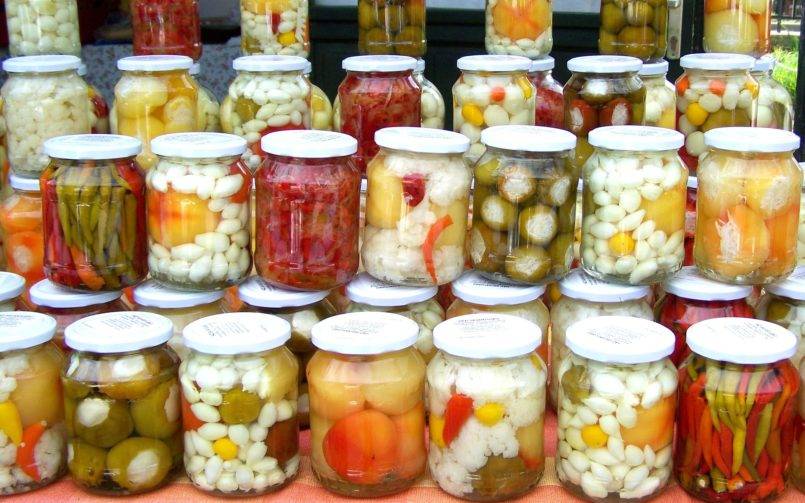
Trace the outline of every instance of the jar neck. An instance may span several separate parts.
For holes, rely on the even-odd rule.
[[[475,358],[470,358],[454,355],[441,350],[441,353],[445,359],[458,365],[475,365],[479,366],[484,365],[492,365],[501,364],[514,361],[523,358],[529,358],[532,353],[528,353],[508,358],[488,358],[483,359]]]
[[[37,77],[46,78],[44,77],[56,78],[71,77],[82,78],[78,75],[77,70],[63,70],[65,71],[47,72],[35,72],[37,71],[12,73],[9,75],[9,79],[12,79],[16,77]]]
[[[647,85],[652,85],[664,84],[666,81],[667,74],[657,74],[659,75],[644,76],[640,76],[641,80]]]
[[[309,76],[305,75],[303,70],[295,71],[257,71],[241,70],[237,72],[239,76],[262,77],[291,77],[302,78],[307,79]]]
[[[751,145],[749,146],[750,150],[745,152],[743,151],[729,150],[713,147],[709,147],[709,151],[714,155],[719,155],[750,160],[775,159],[786,160],[792,158],[793,152],[789,151],[785,152],[759,152],[751,151]]]
[[[406,71],[385,72],[373,71],[347,71],[347,75],[358,78],[376,78],[389,79],[400,78],[413,77],[413,70],[408,70]]]
[[[351,156],[319,157],[314,158],[286,156],[282,155],[268,154],[267,159],[278,163],[296,165],[304,164],[306,166],[328,166],[341,161],[346,162],[350,162]]]
[[[148,76],[164,78],[174,76],[182,76],[190,79],[191,77],[188,70],[179,69],[179,70],[154,71],[152,70],[126,70],[122,71],[123,75],[138,76]]]
[[[91,168],[106,169],[112,164],[135,164],[135,157],[130,157],[113,158],[103,159],[74,159],[52,158],[55,164],[60,167],[74,167]]]
[[[484,77],[503,76],[509,76],[514,77],[521,76],[526,77],[528,73],[524,70],[506,71],[473,70],[461,70],[462,75],[467,75]]]
[[[223,164],[229,165],[240,160],[240,156],[211,157],[203,158],[194,158],[174,156],[158,156],[160,160],[181,164],[195,164],[210,165],[211,168]]]
[[[541,152],[537,152],[521,150],[513,150],[494,147],[487,147],[487,152],[490,156],[499,157],[519,158],[532,159],[544,159],[558,157],[566,157],[571,154],[572,150],[562,150]]]

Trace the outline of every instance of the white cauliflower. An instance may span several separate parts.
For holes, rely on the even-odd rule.
[[[403,218],[400,218],[397,223],[397,227],[398,239],[402,245],[410,247],[421,247],[425,241],[431,227],[437,220],[436,214],[430,211],[430,206],[424,201],[418,205]]]
[[[426,192],[432,203],[441,206],[448,206],[455,201],[468,197],[472,176],[461,157],[446,161],[437,169],[432,172],[427,181]]]
[[[406,281],[412,278],[429,278],[421,248],[405,246],[399,242],[397,230],[388,229],[373,229],[366,227],[361,254],[364,267],[375,276],[380,276],[383,280],[397,283]]]

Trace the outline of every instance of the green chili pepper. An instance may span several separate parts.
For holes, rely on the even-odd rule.
[[[710,472],[711,481],[713,489],[718,493],[725,492],[727,489],[727,482],[725,477],[723,473],[717,468],[713,467]]]
[[[744,458],[746,435],[746,427],[738,425],[735,428],[733,438],[733,448],[732,471],[732,475],[735,475],[739,470]]]
[[[754,442],[754,448],[752,454],[752,459],[756,463],[770,435],[773,407],[773,403],[767,403],[764,407],[761,413]]]
[[[720,376],[720,371],[717,365],[712,361],[708,359],[705,363],[706,365],[706,376],[705,393],[714,428],[719,430],[720,426],[720,422],[717,403],[717,393]]]
[[[767,370],[765,366],[757,366],[752,374],[748,384],[747,391],[746,403],[745,407],[747,416],[750,413],[755,401],[757,397],[757,391],[762,380]]]

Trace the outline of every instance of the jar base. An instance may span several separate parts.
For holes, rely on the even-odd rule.
[[[638,503],[651,500],[657,497],[666,489],[668,480],[654,492],[646,496],[639,498],[622,498],[618,492],[609,492],[605,498],[593,498],[586,494],[580,486],[576,485],[569,481],[560,479],[560,482],[563,488],[574,495],[584,500],[605,503],[614,503],[623,502]]]
[[[728,276],[721,274],[697,261],[696,266],[703,276],[718,282],[739,285],[750,285],[757,286],[770,284],[785,278],[795,270],[795,264],[778,275],[768,275],[763,277],[759,277],[750,275]]]
[[[632,283],[629,279],[622,276],[602,273],[594,269],[587,268],[582,264],[584,272],[591,277],[607,283],[619,285],[632,286],[650,286],[661,283],[674,276],[682,266],[682,260],[677,265],[670,269],[660,270],[656,273],[639,281]]]
[[[407,479],[400,479],[385,483],[370,485],[362,485],[328,479],[321,477],[314,469],[314,474],[317,481],[327,490],[340,495],[355,498],[372,498],[393,495],[404,491],[414,484],[418,477]]]
[[[8,488],[0,489],[0,495],[8,496],[29,493],[43,488],[52,484],[60,479],[66,474],[67,470],[66,460],[63,460],[63,465],[58,472],[49,478],[35,483],[27,484],[20,484]]]
[[[492,494],[476,492],[468,493],[459,495],[453,494],[452,495],[467,501],[472,501],[486,503],[490,503],[502,501],[507,501],[525,495],[537,486],[543,475],[544,469],[537,471],[520,472],[506,478],[499,477],[493,485],[498,489],[507,485],[517,484],[516,489],[511,491],[496,491]],[[528,479],[521,481],[518,479]]]

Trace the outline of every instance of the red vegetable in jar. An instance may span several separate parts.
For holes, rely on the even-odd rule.
[[[194,0],[133,0],[131,5],[133,30],[133,50],[135,55],[158,55],[162,54],[187,56],[196,61],[200,59],[202,51],[198,1]]]
[[[564,114],[564,106],[562,85],[553,78],[552,73],[554,66],[554,59],[548,56],[532,62],[528,77],[536,89],[536,102],[535,125],[557,128],[563,128]]]
[[[357,273],[360,196],[360,174],[353,157],[357,149],[357,141],[345,134],[313,131],[286,131],[269,134],[262,139],[262,149],[267,152],[267,158],[256,174],[256,226],[257,230],[255,260],[258,274],[274,286],[302,290],[328,290],[348,282]]]

